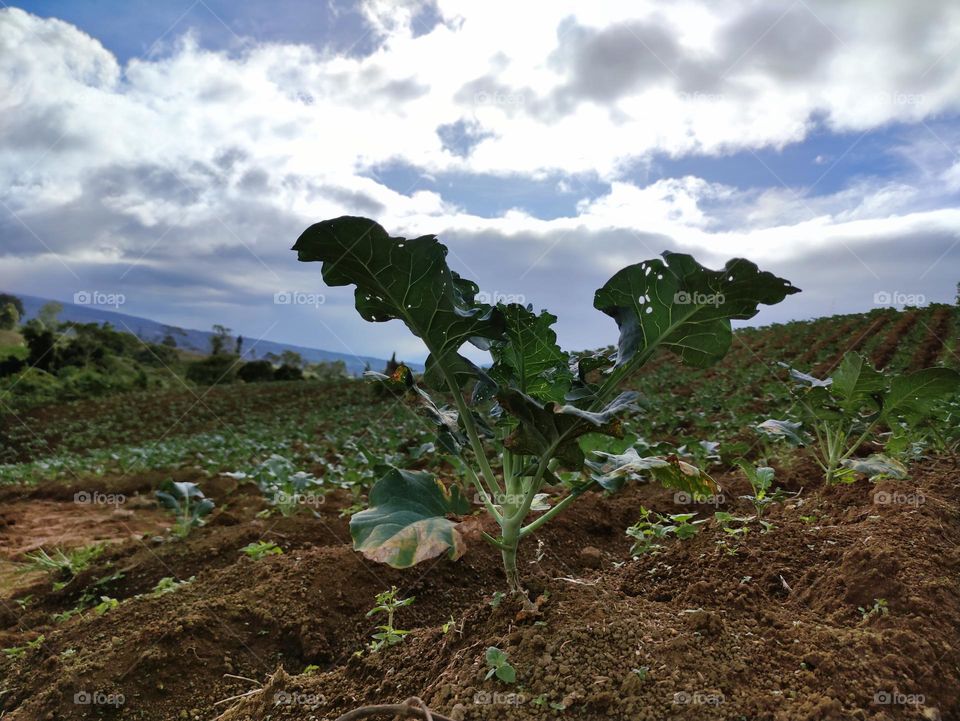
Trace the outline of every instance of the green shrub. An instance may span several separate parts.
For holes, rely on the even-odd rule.
[[[206,385],[227,384],[235,381],[238,372],[239,360],[236,356],[220,354],[210,356],[201,360],[190,363],[187,367],[186,375],[187,379],[199,385]]]
[[[274,374],[274,380],[280,381],[301,380],[303,379],[303,372],[301,368],[292,365],[284,364],[277,368]]]
[[[240,368],[237,375],[240,380],[248,383],[270,381],[274,379],[274,369],[271,363],[266,360],[259,360],[246,363]]]

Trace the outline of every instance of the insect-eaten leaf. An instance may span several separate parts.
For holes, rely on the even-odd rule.
[[[616,366],[638,367],[649,359],[658,346],[663,346],[678,356],[683,363],[697,367],[707,367],[724,356],[732,341],[731,319],[749,319],[757,314],[759,304],[773,305],[799,290],[787,281],[759,268],[749,260],[738,258],[728,261],[723,270],[713,271],[699,264],[691,255],[669,252],[662,253],[663,259],[654,259],[626,267],[615,274],[595,293],[594,306],[614,319],[620,329]]]
[[[398,568],[406,568],[445,553],[452,559],[458,559],[465,551],[465,544],[453,520],[448,519],[447,515],[462,515],[470,512],[470,505],[457,486],[448,489],[430,472],[402,470],[391,466],[381,466],[377,469],[381,476],[369,493],[370,508],[351,517],[350,529],[355,548],[368,558]]]
[[[456,377],[459,382],[471,373],[471,366],[456,352],[466,341],[483,347],[504,334],[503,314],[491,305],[477,302],[478,286],[451,270],[446,263],[447,250],[433,234],[411,239],[389,236],[382,226],[367,218],[344,216],[312,225],[303,232],[293,247],[300,261],[322,261],[322,277],[329,286],[355,285],[355,304],[358,312],[366,321],[381,322],[399,319],[428,346],[431,356],[427,360],[430,378],[436,375]]]

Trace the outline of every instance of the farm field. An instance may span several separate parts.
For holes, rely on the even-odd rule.
[[[519,3],[512,0],[0,1],[0,721],[960,721],[960,3],[955,0],[661,0]]]
[[[468,550],[458,562],[441,557],[399,571],[366,559],[352,548],[349,518],[364,506],[379,462],[432,471],[447,483],[457,475],[446,454],[433,452],[434,427],[408,398],[380,394],[367,381],[300,381],[148,391],[12,410],[3,416],[2,522],[2,709],[10,719],[61,718],[332,719],[359,706],[420,698],[437,714],[460,719],[834,719],[951,718],[960,712],[960,456],[956,448],[956,402],[944,448],[919,443],[901,453],[909,478],[824,484],[820,470],[805,452],[769,441],[755,426],[791,405],[788,365],[824,378],[854,349],[890,372],[957,366],[957,308],[936,306],[897,312],[892,309],[739,331],[726,358],[708,370],[687,369],[654,357],[636,384],[641,404],[625,421],[626,430],[709,470],[721,490],[701,500],[654,483],[632,484],[614,497],[594,490],[520,549],[519,565],[539,609],[532,616],[505,590],[499,554],[479,537],[497,531],[477,500],[460,519]],[[153,497],[170,480],[196,484],[215,505],[205,522],[177,541],[168,535],[172,519]],[[298,471],[316,478],[312,502],[288,515],[280,514],[259,485],[264,476],[290,478]],[[406,638],[375,652],[366,650],[380,623],[369,615],[376,595],[391,588],[414,602],[395,611]],[[647,552],[636,552],[641,508],[664,517],[695,512],[699,532],[687,539],[661,535]],[[72,574],[17,571],[30,551],[97,549],[85,565]],[[747,479],[734,460],[772,466],[782,498],[766,508],[760,525]],[[487,677],[487,648],[503,650],[515,672],[514,684]],[[122,704],[76,705],[76,693],[124,700]],[[912,702],[895,706],[882,700],[901,697]]]

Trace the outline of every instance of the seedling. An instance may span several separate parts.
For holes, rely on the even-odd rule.
[[[415,600],[415,596],[400,600],[397,596],[399,590],[394,586],[389,591],[385,591],[377,595],[375,599],[377,605],[366,614],[368,618],[378,614],[385,614],[387,618],[386,623],[377,627],[379,631],[372,635],[373,641],[368,644],[368,650],[375,653],[386,647],[395,645],[401,642],[411,631],[401,630],[394,627],[394,615],[399,608],[411,605]]]
[[[116,599],[108,596],[102,596],[99,603],[93,607],[93,609],[97,616],[103,615],[114,608],[118,607],[120,602]]]
[[[775,476],[775,472],[773,468],[765,466],[756,467],[741,458],[737,463],[744,472],[751,487],[753,494],[741,496],[742,499],[750,501],[754,507],[757,518],[761,519],[768,506],[775,503],[780,503],[788,496],[781,488],[771,489]]]
[[[177,580],[173,577],[163,577],[156,583],[149,595],[151,597],[157,597],[174,592],[183,586],[192,582],[196,578],[192,576],[184,580]]]
[[[25,573],[41,571],[48,573],[59,579],[61,587],[70,581],[75,576],[89,566],[91,562],[103,552],[105,544],[101,543],[80,548],[65,550],[56,548],[50,555],[43,548],[25,554],[26,562],[20,565],[19,570]]]
[[[638,540],[629,551],[633,557],[657,551],[663,547],[658,541],[666,538],[671,535],[681,540],[693,537],[699,531],[699,526],[706,522],[706,519],[692,520],[697,514],[689,513],[666,515],[654,512],[641,506],[640,511],[641,518],[638,522],[626,530],[626,535]]]
[[[960,390],[960,373],[946,368],[936,367],[899,375],[891,375],[878,371],[859,353],[848,352],[830,379],[820,379],[793,369],[789,373],[797,384],[796,398],[799,411],[799,421],[769,419],[757,426],[761,432],[799,446],[808,444],[813,433],[812,451],[815,460],[823,471],[826,482],[853,482],[855,473],[862,473],[874,478],[884,476],[904,478],[907,470],[899,461],[877,453],[863,460],[853,455],[868,441],[879,442],[878,430],[885,426],[896,432],[905,428],[920,427],[929,421],[937,409],[937,402]]]
[[[615,320],[621,332],[617,351],[573,356],[559,348],[553,326],[556,316],[516,303],[490,305],[478,299],[479,287],[447,267],[446,249],[432,234],[413,239],[391,238],[381,226],[366,218],[343,217],[316,224],[305,230],[294,246],[300,261],[321,261],[324,282],[332,286],[356,285],[355,308],[365,320],[380,323],[399,318],[429,351],[422,387],[402,364],[389,375],[369,374],[389,388],[404,393],[437,428],[435,446],[454,459],[461,476],[450,488],[425,471],[409,471],[386,465],[377,468],[379,479],[369,493],[369,508],[351,517],[350,526],[355,548],[373,559],[402,569],[444,553],[454,560],[465,552],[465,541],[452,517],[470,512],[469,496],[475,495],[499,527],[499,534],[483,538],[501,552],[508,588],[531,607],[517,571],[518,544],[565,510],[587,490],[597,487],[614,493],[628,479],[654,480],[692,495],[711,495],[719,490],[711,478],[677,456],[643,456],[637,448],[602,450],[604,439],[625,437],[621,416],[632,409],[638,393],[620,390],[662,347],[671,351],[682,364],[704,368],[724,357],[732,342],[731,319],[750,319],[762,304],[776,304],[799,289],[744,259],[733,259],[720,271],[707,270],[688,255],[674,253],[623,268],[596,292],[593,306]],[[493,364],[483,370],[458,352],[467,341],[491,354]],[[566,490],[532,520],[536,500],[547,486]],[[430,390],[452,394],[453,407],[435,399]],[[589,443],[590,458],[581,443]]]
[[[496,647],[492,646],[487,648],[485,656],[489,669],[485,677],[488,680],[495,675],[501,681],[505,683],[512,684],[516,682],[516,670],[508,661],[507,653]]]
[[[867,608],[863,607],[858,607],[858,610],[861,614],[863,621],[866,621],[873,617],[877,617],[887,615],[889,611],[887,601],[881,598],[877,598],[871,607]]]
[[[243,472],[223,474],[238,479],[250,479],[255,483],[271,505],[284,517],[291,516],[307,505],[321,505],[325,491],[321,480],[309,473],[296,470],[292,461],[278,454],[273,454],[256,468],[249,476]]]
[[[261,540],[249,544],[241,549],[241,552],[245,554],[252,559],[257,561],[271,555],[279,555],[284,552],[276,543]]]
[[[174,534],[181,539],[187,537],[193,528],[201,526],[205,523],[204,518],[214,509],[214,501],[207,499],[196,484],[188,482],[175,482],[169,479],[155,495],[160,503],[175,516],[175,523],[173,529]]]
[[[38,648],[45,642],[45,636],[41,634],[33,640],[21,646],[17,646],[0,649],[9,658],[18,658],[23,656],[27,651]]]
[[[501,604],[506,595],[502,591],[497,591],[492,594],[490,601],[488,602],[491,607],[496,608]]]

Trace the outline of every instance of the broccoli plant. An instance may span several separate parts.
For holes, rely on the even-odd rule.
[[[745,259],[733,259],[721,270],[707,270],[687,254],[671,253],[621,269],[594,294],[594,307],[614,320],[621,331],[616,349],[573,357],[558,346],[551,313],[516,303],[487,304],[478,299],[479,287],[447,267],[447,250],[433,234],[411,239],[393,238],[372,219],[342,217],[317,223],[303,232],[294,246],[300,261],[320,261],[324,281],[331,286],[355,285],[355,308],[367,322],[402,321],[428,350],[422,387],[406,366],[400,365],[389,375],[374,374],[389,387],[402,391],[437,427],[436,447],[450,456],[463,477],[447,486],[430,473],[383,466],[369,496],[369,508],[353,516],[350,525],[355,547],[371,559],[403,568],[445,553],[454,560],[464,553],[464,540],[451,517],[468,513],[470,488],[500,529],[482,537],[501,552],[509,589],[529,603],[517,572],[518,544],[568,508],[584,492],[596,486],[614,492],[629,478],[655,479],[671,488],[705,496],[718,491],[712,479],[675,456],[645,457],[634,447],[588,458],[584,447],[597,448],[596,435],[623,438],[622,415],[633,408],[637,393],[621,390],[660,349],[671,351],[679,363],[703,368],[723,358],[732,341],[731,320],[753,318],[760,304],[776,304],[799,289]],[[491,364],[481,368],[459,352],[467,342],[491,354]],[[533,509],[546,488],[560,489],[545,511]],[[436,392],[448,393],[453,405],[446,405]]]
[[[186,538],[193,528],[201,526],[205,523],[204,518],[214,509],[214,503],[211,499],[207,499],[196,483],[186,482],[176,482],[169,480],[155,494],[159,502],[175,516],[174,534],[180,538]]]
[[[895,437],[906,429],[920,427],[934,415],[939,402],[960,390],[960,373],[950,369],[937,367],[892,376],[877,370],[860,354],[850,351],[830,378],[820,379],[790,368],[790,375],[796,382],[795,406],[800,418],[796,421],[770,419],[760,424],[757,429],[770,436],[784,439],[795,445],[808,445],[810,433],[815,441],[811,446],[815,460],[823,471],[826,482],[851,481],[855,472],[875,476],[905,477],[907,471],[900,462],[881,454],[859,459],[855,454],[867,441],[879,441],[879,430],[886,426]]]
[[[387,615],[386,623],[378,626],[378,632],[373,634],[373,640],[367,645],[370,652],[375,653],[386,647],[395,645],[401,642],[410,632],[405,630],[394,628],[394,618],[396,611],[415,602],[415,596],[403,599],[398,598],[398,589],[393,585],[390,590],[379,593],[375,599],[377,605],[366,614],[368,618],[378,614]]]
[[[644,554],[658,551],[663,545],[657,542],[672,535],[681,540],[691,538],[699,532],[699,526],[705,523],[707,519],[693,520],[697,513],[672,514],[666,515],[655,512],[640,506],[640,520],[626,530],[626,535],[637,540],[630,550],[631,556],[639,556]]]
[[[752,493],[740,497],[750,502],[754,507],[758,520],[762,518],[767,507],[775,503],[781,503],[787,496],[786,492],[779,488],[773,488],[773,483],[775,476],[775,470],[768,466],[754,466],[742,458],[736,462],[744,473],[751,487]]]

